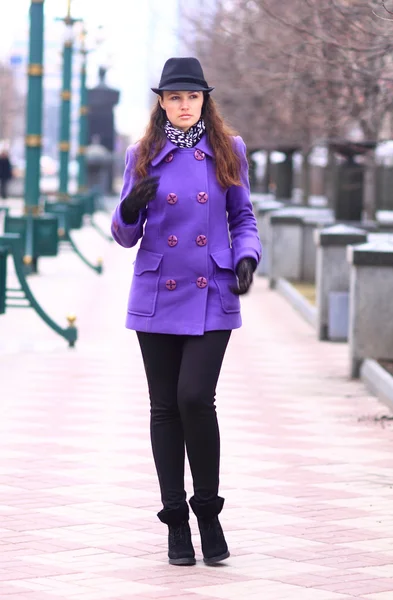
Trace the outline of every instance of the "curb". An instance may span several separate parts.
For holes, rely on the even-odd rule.
[[[302,294],[295,289],[288,280],[281,278],[277,280],[275,289],[282,294],[289,302],[313,328],[317,328],[317,309],[307,301]]]
[[[360,377],[361,379],[372,394],[376,395],[380,401],[384,403],[393,412],[393,377],[373,359],[367,359],[363,361],[360,371]]]

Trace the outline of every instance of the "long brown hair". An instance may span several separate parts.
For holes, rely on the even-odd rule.
[[[202,110],[202,115],[205,121],[207,136],[215,156],[216,174],[218,182],[224,189],[233,185],[240,186],[240,158],[235,152],[231,136],[236,135],[226,124],[220,114],[216,104],[210,96],[206,93]],[[161,107],[158,99],[156,104],[153,108],[150,120],[145,133],[139,144],[135,172],[137,178],[147,177],[149,164],[159,153],[167,140],[164,128],[167,119],[165,111]]]

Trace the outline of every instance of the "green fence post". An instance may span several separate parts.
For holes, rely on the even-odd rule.
[[[27,118],[25,146],[26,166],[24,198],[25,198],[25,214],[39,214],[40,180],[40,164],[42,140],[42,95],[43,73],[43,48],[44,26],[44,0],[31,0],[30,15],[29,55],[28,76]]]
[[[73,40],[73,26],[76,21],[71,16],[71,0],[68,0],[67,16],[58,20],[63,21],[66,27],[66,37],[63,47],[63,64],[62,81],[61,104],[60,133],[59,147],[60,157],[59,197],[63,199],[68,199],[68,185],[69,175],[68,171],[69,163],[70,137],[71,88],[72,76]]]
[[[78,192],[83,193],[87,191],[86,151],[88,140],[88,120],[87,122],[88,107],[87,103],[88,99],[88,94],[86,82],[87,59],[88,51],[86,47],[86,31],[84,27],[81,38],[81,47],[80,52],[82,56],[82,61],[80,77],[80,98],[79,121],[79,138],[78,161],[79,166],[78,175]]]

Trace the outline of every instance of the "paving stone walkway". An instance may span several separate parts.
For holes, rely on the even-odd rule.
[[[140,355],[133,333],[124,329],[126,299],[135,251],[126,251],[101,239],[89,228],[75,234],[83,250],[94,260],[99,253],[105,258],[103,277],[89,271],[73,253],[41,260],[39,276],[30,278],[33,288],[52,316],[63,323],[68,310],[77,312],[80,338],[73,351],[29,311],[15,310],[0,318],[0,600],[140,600],[144,599],[227,600],[393,600],[393,430],[385,408],[369,395],[360,381],[349,381],[347,348],[344,344],[319,343],[313,331],[276,292],[270,291],[263,280],[258,279],[251,295],[243,300],[244,327],[233,334],[220,381],[217,403],[222,435],[222,466],[221,491],[227,502],[221,517],[232,555],[226,564],[213,568],[202,564],[195,518],[191,522],[198,559],[197,567],[180,568],[167,565],[165,529],[154,514],[160,509],[157,482],[150,451],[147,392]]]

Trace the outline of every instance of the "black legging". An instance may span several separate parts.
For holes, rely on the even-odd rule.
[[[144,362],[149,389],[151,408],[151,438],[153,454],[160,485],[162,502],[165,510],[178,510],[185,501],[184,477],[185,445],[193,479],[194,493],[193,500],[198,504],[202,505],[214,502],[218,498],[220,451],[220,439],[215,404],[216,387],[224,356],[232,331],[208,331],[202,336],[185,336],[137,332]]]

